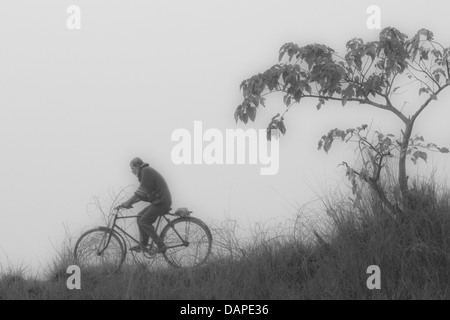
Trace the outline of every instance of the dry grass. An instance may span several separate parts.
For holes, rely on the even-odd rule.
[[[151,268],[141,260],[128,260],[121,273],[109,275],[99,274],[91,270],[82,270],[81,290],[67,290],[67,266],[73,263],[72,256],[73,241],[67,241],[53,262],[47,268],[46,279],[24,277],[24,267],[2,266],[0,280],[0,299],[284,299],[450,299],[450,218],[449,189],[431,180],[424,181],[414,180],[416,204],[405,217],[394,219],[385,212],[377,199],[366,189],[364,206],[355,207],[345,194],[339,196],[335,193],[323,204],[328,216],[320,225],[321,229],[308,230],[320,236],[321,241],[313,241],[304,234],[305,227],[300,213],[296,219],[276,228],[255,227],[250,238],[240,238],[238,227],[234,221],[226,221],[216,226],[212,226],[214,245],[213,255],[207,264],[197,268],[177,270],[160,264]],[[369,275],[365,272],[370,265],[378,265],[381,270],[381,290],[369,290],[365,284]]]

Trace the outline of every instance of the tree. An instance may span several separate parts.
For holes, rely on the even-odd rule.
[[[409,195],[409,191],[406,170],[406,161],[408,154],[415,163],[417,159],[427,160],[427,154],[419,149],[428,149],[445,153],[450,151],[446,148],[441,148],[432,143],[424,144],[421,136],[412,137],[413,126],[419,116],[450,84],[450,47],[445,47],[436,41],[432,32],[421,28],[411,39],[393,27],[387,27],[380,32],[378,41],[364,42],[359,38],[352,39],[346,43],[347,52],[344,57],[340,56],[332,49],[322,44],[312,44],[301,47],[293,43],[285,43],[279,50],[279,62],[264,72],[253,76],[241,83],[240,87],[243,93],[243,101],[237,108],[234,115],[236,122],[240,120],[246,123],[250,120],[255,121],[257,109],[261,106],[265,106],[265,95],[277,92],[285,94],[283,100],[286,107],[283,113],[274,116],[268,126],[268,139],[270,139],[270,129],[277,129],[284,135],[286,131],[284,120],[286,113],[294,105],[309,99],[316,99],[318,111],[326,102],[334,100],[340,101],[344,107],[348,102],[355,102],[390,112],[401,120],[404,125],[400,138],[396,140],[394,135],[378,133],[378,140],[374,144],[360,133],[368,127],[366,125],[353,129],[342,130],[334,129],[320,139],[318,148],[328,152],[334,139],[340,138],[344,141],[349,141],[351,137],[358,137],[360,147],[369,152],[370,158],[366,164],[371,166],[372,174],[367,173],[367,167],[357,171],[347,165],[347,173],[353,177],[357,176],[369,184],[393,211],[401,210],[388,201],[379,184],[380,173],[387,157],[392,157],[396,149],[399,154],[398,160],[399,172],[398,180],[403,205]],[[416,83],[419,96],[425,97],[412,115],[405,115],[398,106],[394,106],[392,96],[401,94],[399,89]],[[402,83],[405,79],[410,82],[406,84]]]

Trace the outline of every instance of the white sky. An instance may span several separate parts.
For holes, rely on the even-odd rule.
[[[263,1],[259,0],[233,1],[98,1],[5,1],[0,2],[0,194],[2,204],[0,230],[0,265],[21,263],[35,267],[48,261],[54,254],[54,246],[62,242],[66,225],[75,236],[84,227],[98,223],[97,215],[88,214],[86,208],[95,195],[107,200],[109,190],[137,183],[128,166],[133,157],[140,156],[164,175],[172,191],[174,208],[186,206],[194,210],[197,216],[206,221],[219,221],[229,218],[238,220],[243,227],[274,218],[293,218],[296,210],[287,201],[300,204],[316,198],[312,189],[319,193],[344,178],[343,171],[335,167],[344,160],[352,162],[352,155],[337,143],[328,156],[317,148],[318,139],[333,127],[346,128],[373,121],[374,127],[398,132],[399,122],[388,114],[348,103],[345,109],[329,102],[319,113],[315,108],[316,102],[299,105],[289,112],[286,122],[287,135],[280,140],[280,169],[276,176],[260,176],[260,165],[206,165],[176,166],[171,161],[171,133],[180,127],[192,131],[195,119],[203,121],[203,128],[264,128],[283,102],[278,96],[268,100],[267,108],[258,113],[256,123],[235,125],[233,114],[242,97],[239,87],[241,81],[277,63],[279,47],[288,41],[301,45],[323,43],[342,53],[348,40],[359,36],[366,41],[377,40],[379,31],[366,28],[367,6],[374,4],[381,7],[381,27],[394,26],[410,37],[422,27],[434,32],[436,40],[449,47],[448,2],[434,0],[432,6],[420,1]],[[415,132],[442,146],[450,146],[449,106],[450,94],[446,91],[419,119]],[[81,30],[67,30],[67,7],[73,4],[81,7]],[[435,156],[430,162],[442,167],[441,175],[448,178],[450,170],[444,166],[449,157]]]

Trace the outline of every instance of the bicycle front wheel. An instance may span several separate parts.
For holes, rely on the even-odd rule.
[[[165,226],[161,233],[161,237],[167,247],[166,251],[163,255],[166,261],[173,267],[177,268],[188,267],[192,267],[204,264],[211,253],[212,241],[212,236],[208,227],[200,219],[190,217],[189,217],[175,219],[169,224]]]
[[[81,235],[75,246],[74,254],[75,260],[80,267],[89,272],[98,273],[109,273],[119,271],[122,264],[125,258],[126,253],[124,245],[121,240],[111,229],[105,228],[96,228],[88,231]]]

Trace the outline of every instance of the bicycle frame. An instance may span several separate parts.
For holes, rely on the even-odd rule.
[[[100,256],[108,246],[113,233],[115,232],[117,234],[121,237],[123,241],[125,240],[116,229],[118,230],[131,240],[138,244],[141,242],[135,238],[118,225],[116,224],[117,220],[122,220],[140,217],[136,215],[132,216],[120,216],[120,209],[117,209],[113,216],[111,223],[108,223],[107,229],[110,230],[108,238],[103,250],[99,251]],[[184,240],[175,228],[173,228],[173,221],[169,219],[165,216],[169,215],[178,217],[179,216],[170,212],[166,213],[161,215],[157,217],[156,224],[156,230],[158,230],[162,224],[162,218],[164,218],[166,222],[175,232],[182,242],[182,244],[174,246],[170,246],[167,248],[173,248],[181,246],[187,246],[188,242]],[[153,246],[153,238],[149,246]]]
[[[204,222],[197,218],[189,216],[191,212],[184,208],[178,209],[173,213],[169,207],[165,212],[154,219],[153,227],[156,227],[156,232],[164,243],[164,250],[151,250],[146,247],[136,251],[141,252],[145,258],[153,259],[156,253],[161,253],[165,261],[174,268],[193,267],[204,263],[211,253],[212,237],[210,230]],[[126,258],[127,252],[132,250],[126,249],[134,243],[141,244],[134,236],[135,229],[126,231],[128,224],[119,224],[118,220],[137,218],[138,222],[141,215],[127,215],[119,208],[111,211],[107,218],[106,224],[86,231],[77,240],[74,251],[74,258],[88,266],[116,266],[118,271]],[[150,247],[156,243],[152,240]],[[135,219],[132,223],[134,227]]]

